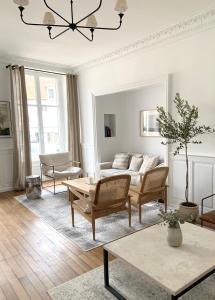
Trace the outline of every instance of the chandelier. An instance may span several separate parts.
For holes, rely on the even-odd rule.
[[[42,23],[38,23],[26,22],[24,19],[23,13],[25,9],[25,6],[29,5],[29,0],[13,0],[14,3],[18,5],[19,10],[21,19],[24,24],[32,26],[38,26],[47,27],[50,39],[54,40],[63,34],[70,30],[77,31],[84,37],[89,41],[93,41],[94,37],[94,30],[118,30],[121,26],[124,13],[128,8],[126,0],[117,0],[115,7],[115,11],[119,12],[118,13],[119,19],[119,25],[116,27],[99,27],[95,14],[102,6],[102,0],[100,0],[98,7],[86,16],[77,21],[74,21],[74,17],[73,8],[74,1],[70,0],[71,8],[71,20],[69,21],[60,14],[57,11],[50,7],[46,0],[43,0],[45,5],[50,11],[45,12],[44,17]],[[59,28],[63,31],[53,36],[52,31],[53,28]],[[63,22],[65,24],[56,24],[55,15],[59,17]],[[89,30],[90,35],[87,35],[82,31],[86,29]],[[82,26],[82,22],[86,20],[86,24]]]

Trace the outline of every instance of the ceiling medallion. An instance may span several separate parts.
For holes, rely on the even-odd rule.
[[[100,0],[99,6],[89,14],[76,22],[74,20],[73,5],[74,1],[70,0],[71,8],[71,21],[69,21],[48,5],[47,0],[43,0],[45,5],[50,11],[45,12],[44,17],[42,23],[33,23],[24,21],[23,12],[25,10],[25,6],[29,5],[29,0],[13,0],[14,3],[17,4],[20,11],[20,17],[24,24],[32,26],[40,26],[47,27],[50,39],[54,40],[63,34],[70,30],[77,31],[84,37],[89,41],[93,41],[94,35],[95,30],[118,30],[121,26],[124,13],[128,8],[126,0],[117,0],[116,5],[114,10],[118,12],[119,20],[119,25],[116,27],[99,27],[97,21],[95,14],[102,6],[102,0]],[[60,33],[54,36],[52,34],[52,28],[59,28],[64,29]],[[56,24],[54,15],[56,15],[63,20],[64,24]],[[82,31],[86,29],[90,31],[90,38]],[[86,20],[86,25],[81,25],[84,20]]]

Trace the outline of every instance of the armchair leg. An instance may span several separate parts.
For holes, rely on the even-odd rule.
[[[55,186],[56,188],[55,178],[54,179],[54,196],[56,193],[56,191]]]
[[[128,203],[128,213],[129,223],[129,227],[131,227],[131,203],[130,198],[129,196]]]
[[[139,222],[141,225],[142,221],[142,210],[141,203],[139,203]]]
[[[71,208],[72,222],[72,226],[74,227],[75,226],[74,223],[74,209],[72,205],[72,202],[71,204]]]
[[[167,187],[165,187],[164,194],[164,202],[165,208],[165,212],[167,212]]]
[[[92,228],[93,236],[93,240],[95,240],[95,218],[93,210],[92,211]]]

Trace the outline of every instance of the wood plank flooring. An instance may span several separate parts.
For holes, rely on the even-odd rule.
[[[0,193],[0,299],[19,299],[23,300],[28,299],[50,299],[47,293],[47,290],[102,265],[103,261],[102,254],[102,248],[98,248],[88,252],[83,252],[69,240],[55,231],[29,210],[16,201],[13,197],[19,194],[15,192]]]

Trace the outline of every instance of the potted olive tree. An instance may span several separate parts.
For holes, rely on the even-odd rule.
[[[176,148],[174,152],[174,156],[178,155],[183,148],[185,152],[186,168],[186,180],[185,197],[186,201],[180,204],[180,209],[181,213],[188,215],[192,215],[194,220],[198,215],[198,208],[197,204],[189,200],[189,176],[188,153],[188,148],[189,144],[201,144],[202,142],[196,138],[203,134],[215,132],[215,130],[208,126],[202,125],[198,125],[199,118],[198,107],[191,105],[185,100],[181,98],[179,93],[177,93],[174,102],[177,112],[179,116],[179,120],[176,121],[170,113],[165,112],[164,107],[156,107],[159,114],[158,120],[160,135],[167,139],[166,142],[162,142],[163,145],[172,144],[177,144]]]

